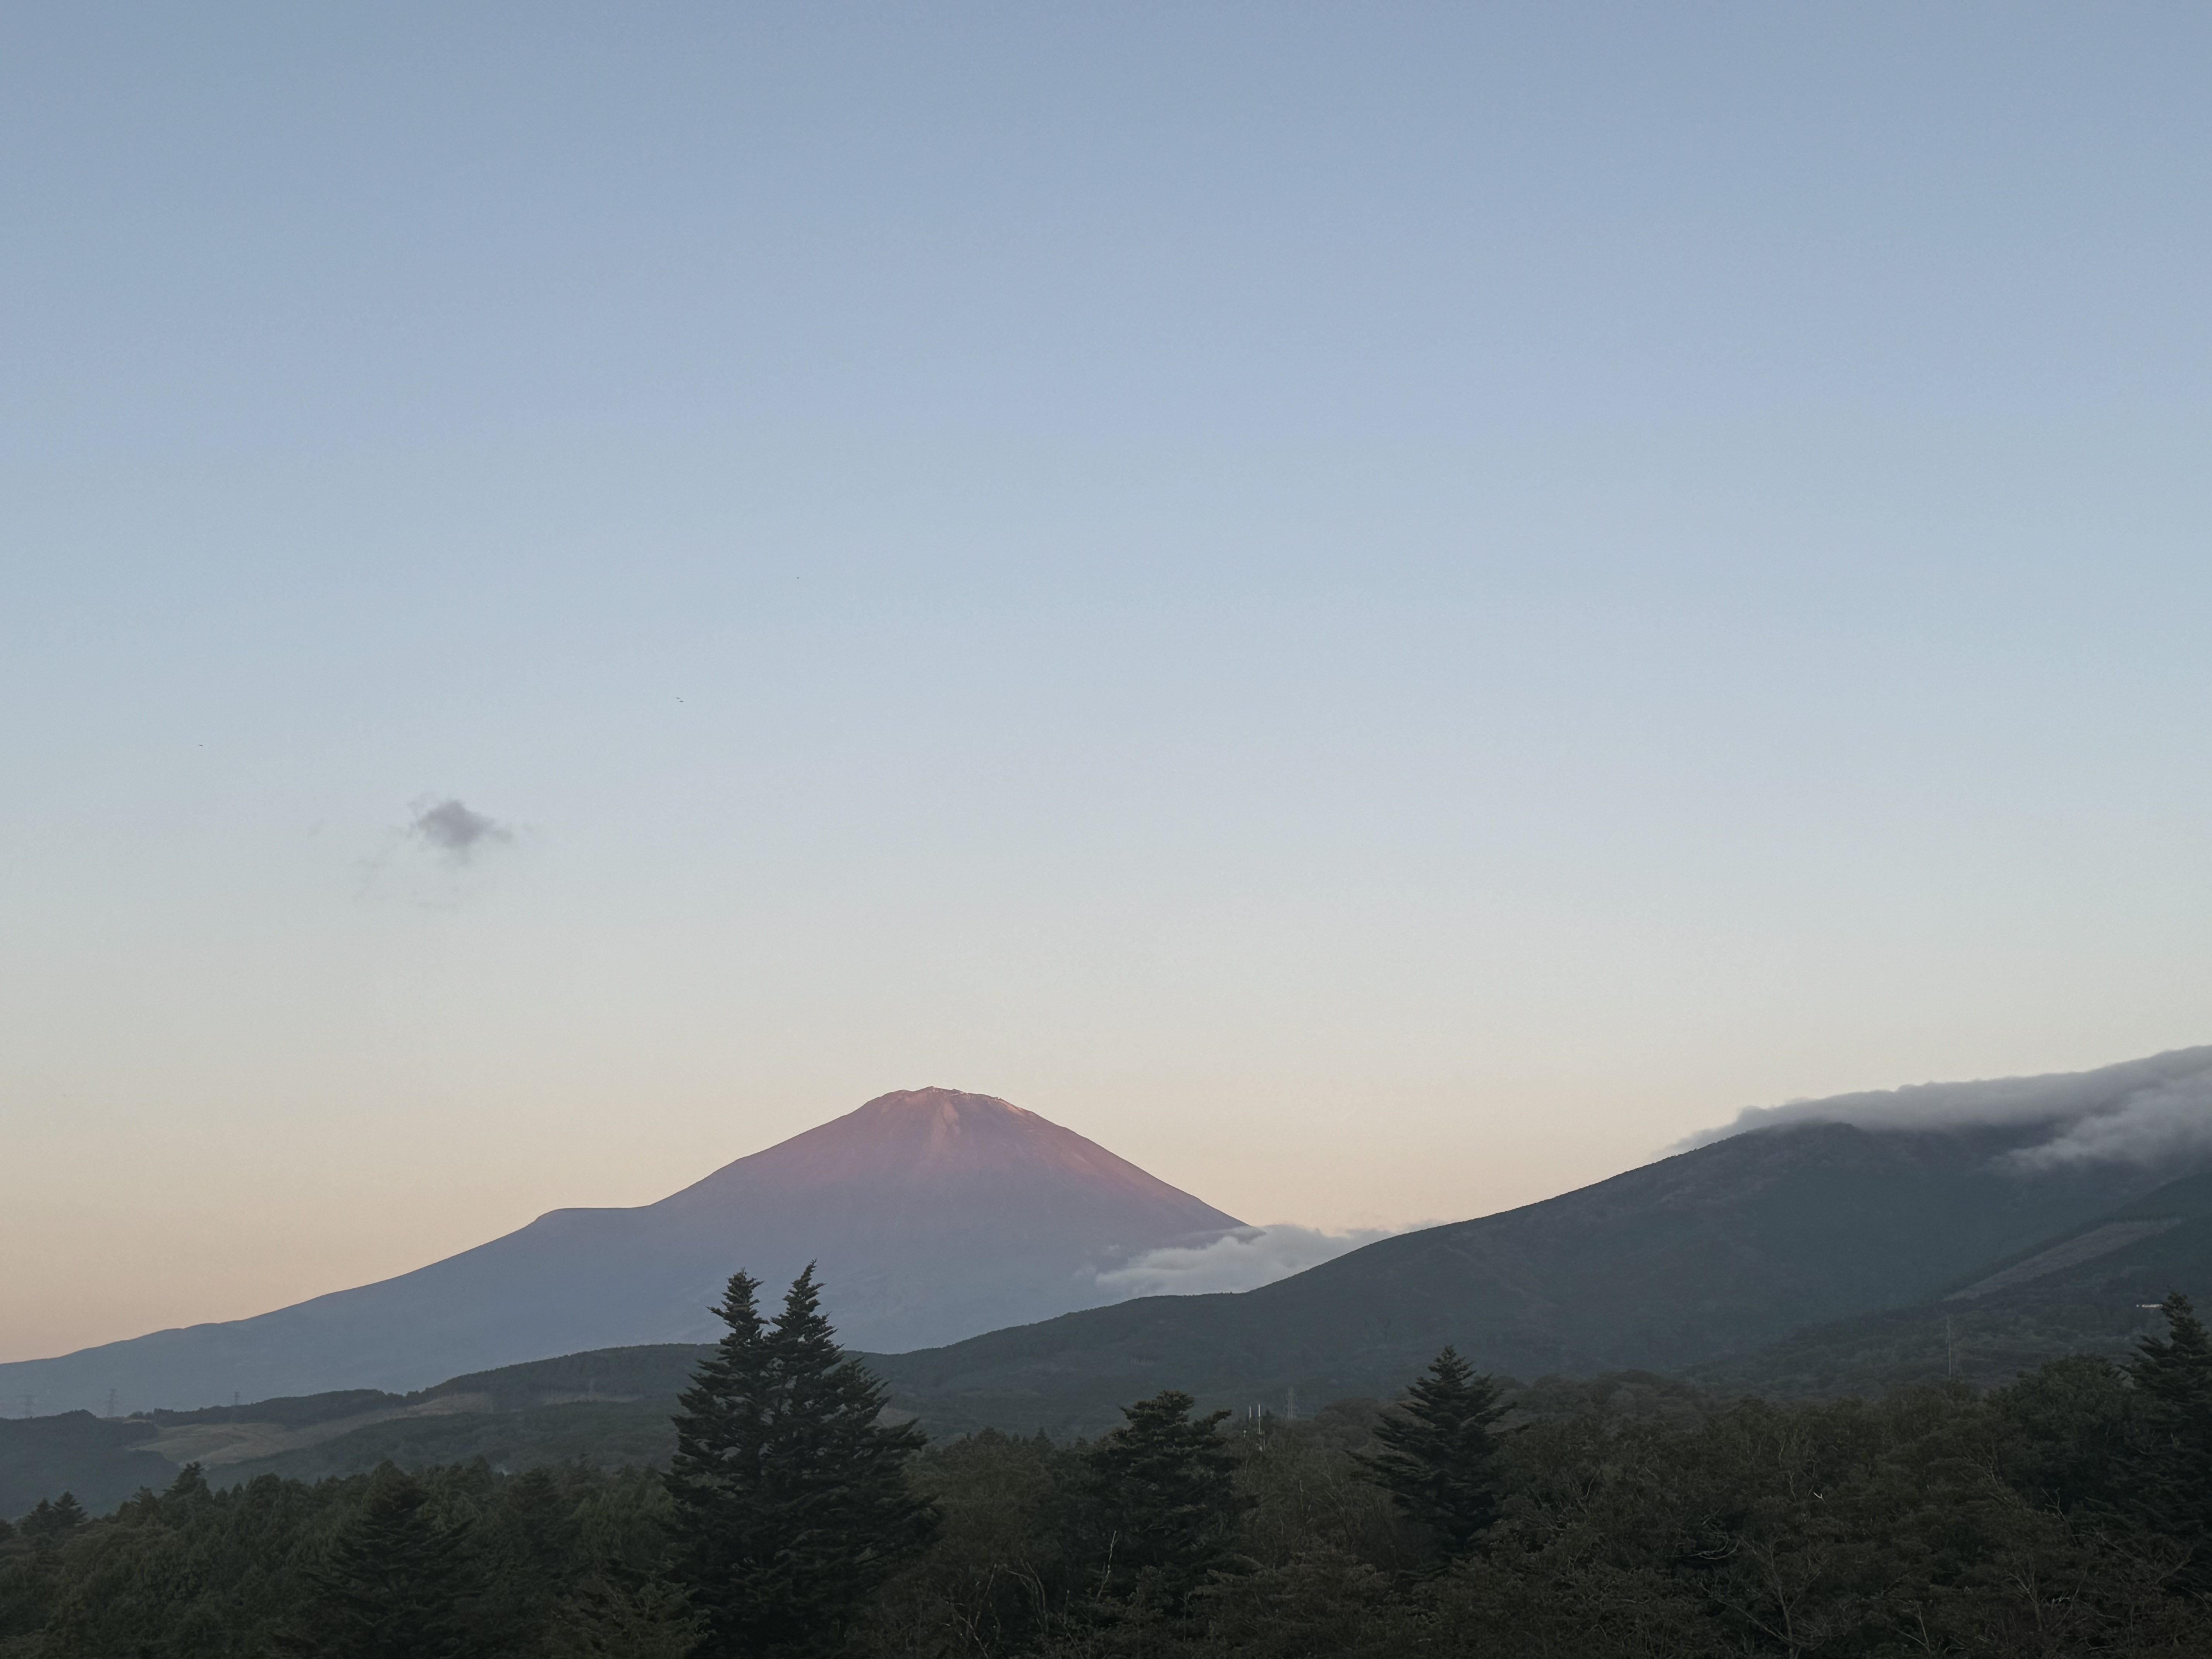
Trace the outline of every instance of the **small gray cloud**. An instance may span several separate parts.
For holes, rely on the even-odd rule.
[[[1200,1245],[1158,1249],[1140,1254],[1123,1267],[1098,1274],[1099,1287],[1120,1297],[1246,1291],[1289,1276],[1392,1234],[1396,1230],[1367,1229],[1333,1234],[1291,1224],[1235,1229]]]
[[[1872,1130],[1935,1132],[1976,1127],[2017,1127],[2042,1132],[2033,1143],[2005,1155],[2005,1163],[2023,1171],[2089,1163],[2160,1164],[2212,1155],[2212,1046],[2174,1051],[2084,1073],[1923,1085],[1746,1109],[1728,1127],[1689,1138],[1677,1151],[1756,1128],[1791,1122],[1842,1122]]]
[[[495,818],[471,808],[458,798],[448,798],[433,802],[419,803],[406,833],[430,847],[453,865],[468,865],[479,853],[514,842],[514,830]]]

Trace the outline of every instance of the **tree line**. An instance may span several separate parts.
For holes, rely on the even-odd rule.
[[[2063,1358],[1985,1395],[1959,1385],[1810,1405],[1713,1401],[1648,1376],[1505,1389],[1447,1348],[1397,1402],[1340,1401],[1304,1422],[1202,1413],[1175,1389],[1127,1407],[1116,1431],[1073,1446],[988,1431],[936,1445],[887,1414],[884,1389],[836,1346],[810,1269],[769,1315],[741,1273],[718,1309],[727,1332],[679,1402],[677,1455],[665,1471],[457,1466],[214,1490],[198,1468],[94,1520],[65,1494],[0,1529],[0,1659],[1720,1659],[1720,1656],[2212,1656],[2212,1339],[2182,1296],[2129,1363]]]

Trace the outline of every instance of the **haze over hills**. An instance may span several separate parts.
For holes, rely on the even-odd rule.
[[[2212,1295],[2212,1174],[2203,1173],[2205,1130],[2212,1125],[2212,1049],[2197,1049],[2078,1074],[1843,1097],[1744,1115],[1738,1133],[1542,1204],[1387,1240],[1273,1285],[1241,1294],[1157,1297],[1084,1311],[915,1352],[867,1355],[902,1408],[939,1435],[984,1426],[1089,1434],[1114,1425],[1120,1405],[1169,1386],[1189,1389],[1207,1406],[1394,1395],[1448,1340],[1488,1369],[1520,1377],[1668,1369],[1711,1389],[1801,1395],[1872,1389],[1942,1376],[1952,1335],[1960,1375],[1988,1383],[2069,1351],[2120,1354],[2155,1318],[2139,1305],[2176,1288]],[[620,1462],[665,1455],[672,1400],[704,1349],[678,1344],[584,1352],[449,1379],[409,1398],[360,1390],[125,1422],[77,1414],[0,1425],[0,1513],[68,1487],[108,1499],[199,1459],[222,1481],[266,1473],[305,1476],[484,1456],[515,1468],[577,1456]],[[842,1322],[852,1297],[832,1273],[827,1306]]]
[[[776,1285],[814,1260],[836,1291],[837,1320],[847,1341],[872,1350],[935,1344],[1111,1300],[1117,1291],[1099,1278],[1147,1250],[1203,1243],[1243,1224],[1067,1129],[998,1098],[932,1087],[884,1095],[842,1117],[728,1165],[657,1203],[635,1208],[556,1210],[508,1236],[406,1274],[244,1320],[166,1331],[52,1359],[0,1365],[0,1396],[33,1396],[47,1409],[104,1407],[112,1389],[127,1411],[347,1389],[416,1389],[459,1373],[590,1349],[708,1340],[719,1330],[708,1310],[731,1272],[741,1267]]]

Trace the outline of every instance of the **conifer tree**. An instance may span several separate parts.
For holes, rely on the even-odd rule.
[[[180,1468],[167,1491],[156,1498],[149,1492],[141,1492],[140,1498],[148,1500],[152,1512],[170,1524],[183,1523],[215,1500],[200,1463],[188,1462]]]
[[[386,1462],[371,1475],[361,1507],[337,1532],[325,1556],[308,1575],[310,1595],[300,1627],[277,1638],[280,1650],[316,1659],[460,1659],[478,1650],[470,1626],[468,1601],[479,1587],[467,1543],[454,1529],[441,1524],[428,1510],[429,1494],[417,1480]]]
[[[588,1577],[556,1604],[545,1635],[545,1650],[551,1659],[688,1659],[696,1651],[702,1628],[700,1616],[682,1588],[664,1577],[602,1574]]]
[[[1431,1532],[1444,1559],[1455,1559],[1471,1552],[1478,1534],[1495,1519],[1497,1511],[1496,1457],[1499,1439],[1492,1426],[1504,1412],[1493,1379],[1476,1373],[1449,1345],[1412,1386],[1395,1413],[1382,1419],[1374,1431],[1384,1451],[1359,1458],[1370,1478],[1389,1492],[1401,1511]]]
[[[908,1487],[906,1462],[926,1442],[913,1425],[881,1423],[887,1390],[836,1345],[811,1265],[790,1287],[781,1315],[765,1323],[757,1306],[757,1282],[741,1272],[732,1278],[717,1313],[729,1329],[681,1399],[677,1451],[667,1480],[677,1508],[678,1571],[706,1620],[699,1659],[791,1659],[832,1651],[860,1606],[887,1577],[934,1536],[937,1513]]]
[[[56,1546],[87,1521],[86,1513],[72,1492],[64,1491],[57,1500],[40,1499],[30,1514],[23,1518],[21,1528],[25,1537],[44,1548]]]
[[[2194,1589],[2212,1588],[2212,1338],[2186,1296],[2174,1291],[2160,1305],[2168,1328],[2166,1338],[2146,1337],[2138,1343],[2138,1356],[2124,1368],[2138,1396],[2139,1432],[2124,1485],[2137,1516],[2157,1532],[2193,1548],[2196,1557],[2185,1576]]]
[[[1122,1409],[1126,1422],[1085,1454],[1097,1504],[1096,1537],[1091,1541],[1103,1595],[1143,1586],[1163,1606],[1173,1608],[1231,1559],[1241,1504],[1233,1487],[1234,1455],[1218,1431],[1226,1410],[1192,1419],[1193,1396],[1173,1389]]]

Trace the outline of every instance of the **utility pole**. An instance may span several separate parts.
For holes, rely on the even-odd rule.
[[[1953,1334],[1953,1321],[1951,1316],[1946,1316],[1947,1380],[1954,1379],[1955,1376],[1955,1350]]]

